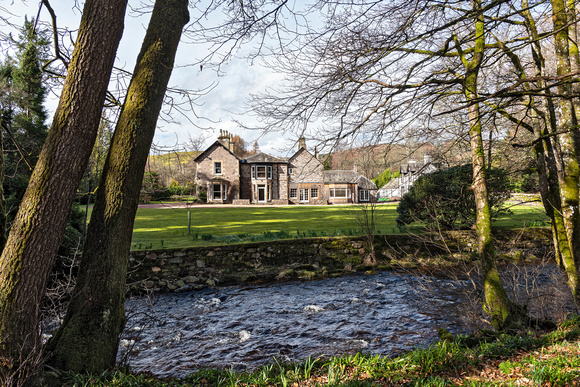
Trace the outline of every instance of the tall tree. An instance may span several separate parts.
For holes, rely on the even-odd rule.
[[[60,99],[51,127],[0,259],[0,378],[4,384],[14,371],[22,365],[21,359],[27,359],[39,350],[41,345],[38,326],[39,305],[44,293],[49,273],[64,230],[76,189],[84,171],[95,139],[115,54],[122,34],[126,0],[86,0],[72,59],[70,63]],[[30,373],[25,371],[22,378]]]
[[[9,221],[13,220],[26,188],[28,181],[45,140],[48,128],[45,123],[47,116],[43,103],[46,97],[45,76],[41,68],[48,61],[48,40],[42,31],[34,31],[34,20],[25,19],[19,38],[12,41],[17,50],[16,61],[9,58],[5,64],[1,82],[5,85],[6,92],[2,107],[4,115],[3,125],[3,136],[9,140],[4,142],[4,174],[6,178],[3,184],[4,191],[7,199],[7,217]]]
[[[577,61],[577,46],[571,51],[570,42],[576,42],[575,26],[577,21],[575,12],[571,13],[566,0],[551,0],[554,31],[554,43],[557,75],[562,79],[558,84],[558,93],[561,97],[557,101],[557,121],[558,135],[553,139],[557,141],[557,147],[553,148],[559,153],[556,158],[563,224],[567,239],[567,246],[569,253],[562,256],[564,266],[569,274],[568,278],[573,291],[574,298],[580,304],[580,280],[578,273],[580,266],[580,209],[579,204],[580,186],[580,172],[579,157],[580,132],[576,112],[580,112],[578,105],[578,97],[573,96],[572,71],[572,63]]]
[[[458,37],[454,36],[460,58],[465,68],[462,85],[467,105],[469,124],[469,135],[471,146],[473,173],[473,183],[471,188],[474,192],[476,204],[476,227],[478,238],[478,252],[481,265],[484,290],[484,309],[491,319],[492,324],[496,329],[501,330],[520,322],[516,310],[509,299],[502,285],[496,263],[496,256],[491,227],[491,207],[488,194],[486,165],[482,134],[482,128],[478,89],[479,77],[479,71],[483,63],[485,48],[485,21],[481,0],[471,0],[474,21],[472,53],[470,60],[458,42]]]
[[[189,20],[186,0],[156,0],[152,15],[127,94],[109,149],[91,218],[76,286],[64,322],[51,341],[50,346],[53,350],[51,363],[58,368],[80,372],[100,372],[114,365],[117,353],[119,337],[125,323],[124,302],[127,268],[134,219],[137,208],[144,170],[167,85],[173,68],[174,60],[183,27]]]

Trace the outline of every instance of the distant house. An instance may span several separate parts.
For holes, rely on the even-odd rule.
[[[356,171],[325,171],[316,151],[312,154],[307,150],[304,138],[300,138],[298,151],[288,159],[278,158],[264,153],[260,153],[241,159],[234,155],[230,134],[222,130],[219,138],[195,159],[197,166],[196,184],[207,192],[207,202],[213,203],[256,204],[323,204],[368,202],[376,200],[376,185]]]
[[[425,155],[423,163],[411,160],[406,164],[401,165],[400,170],[400,177],[392,179],[389,183],[382,187],[378,191],[378,198],[400,198],[407,193],[417,179],[422,176],[440,169],[440,164],[432,162],[432,157],[429,155]]]
[[[389,182],[379,189],[377,195],[379,199],[384,199],[399,198],[402,196],[400,186],[400,180],[398,177],[390,180]]]

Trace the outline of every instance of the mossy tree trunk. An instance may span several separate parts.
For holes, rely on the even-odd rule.
[[[76,189],[86,167],[97,131],[107,88],[119,41],[122,35],[126,0],[86,0],[76,43],[59,103],[52,124],[0,259],[0,377],[6,377],[18,364],[20,356],[26,358],[40,347],[38,322],[40,302],[44,294],[48,276],[64,231]]]
[[[175,56],[183,26],[189,21],[187,0],[156,0],[153,12],[122,110],[111,143],[103,171],[88,229],[76,287],[63,324],[51,341],[50,346],[53,352],[51,362],[55,367],[78,372],[100,372],[115,364],[119,338],[125,322],[124,304],[126,285],[127,266],[133,227],[145,165],[166,89],[172,70]]]
[[[568,275],[568,281],[577,304],[580,303],[580,280],[578,276],[578,268],[580,264],[580,236],[579,189],[580,179],[578,157],[578,146],[580,133],[577,127],[576,111],[580,111],[576,100],[573,96],[573,85],[569,82],[559,82],[558,87],[559,98],[557,104],[557,124],[558,130],[557,145],[555,149],[560,193],[562,221],[568,245],[566,249],[560,249],[562,263]],[[564,0],[552,0],[552,16],[554,31],[554,44],[558,76],[571,80],[572,64],[578,62],[570,56],[577,58],[577,46],[570,43],[575,41],[576,30],[570,26],[576,23],[576,14],[569,14],[569,4]]]
[[[530,83],[524,83],[526,92],[530,92],[527,104],[530,112],[538,112],[543,117],[538,117],[533,113],[532,125],[522,125],[535,135],[534,151],[539,179],[540,192],[543,205],[551,221],[552,235],[556,261],[565,270],[572,293],[577,294],[578,275],[577,266],[573,261],[567,234],[563,216],[558,169],[563,166],[559,152],[558,123],[555,104],[555,98],[544,80],[546,68],[541,36],[538,31],[527,0],[522,0],[522,7],[521,14],[524,18],[529,37],[529,46],[534,60],[535,74],[538,90],[544,90],[543,103],[538,105]],[[515,54],[511,53],[512,62],[518,71],[521,79],[527,78],[526,72],[519,59]],[[577,60],[577,45],[571,44],[572,49]]]
[[[485,162],[485,154],[483,145],[481,117],[478,102],[478,80],[479,70],[484,57],[485,41],[485,24],[481,0],[471,0],[472,8],[474,12],[474,25],[473,48],[470,59],[460,51],[461,59],[465,68],[465,76],[463,80],[463,88],[468,107],[469,131],[472,157],[473,173],[473,180],[472,189],[474,193],[476,204],[476,227],[478,238],[478,252],[481,265],[484,290],[484,309],[491,319],[493,327],[497,330],[503,330],[518,322],[519,318],[502,285],[496,264],[496,253],[492,237],[491,222],[491,209],[488,198]]]
[[[6,203],[4,193],[5,165],[4,150],[4,138],[2,126],[2,119],[0,116],[0,249],[3,249],[6,243],[7,237],[7,214]]]

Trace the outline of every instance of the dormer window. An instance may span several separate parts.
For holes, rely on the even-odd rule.
[[[294,175],[294,168],[290,168],[292,167],[288,168],[288,174],[292,175],[293,173]]]
[[[214,174],[217,175],[221,175],[222,173],[222,162],[214,162]]]

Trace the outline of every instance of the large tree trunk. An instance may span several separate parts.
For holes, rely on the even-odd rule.
[[[461,58],[466,68],[466,74],[463,82],[464,92],[468,106],[469,130],[472,157],[473,173],[473,180],[472,189],[474,193],[476,204],[476,227],[478,238],[478,250],[482,271],[482,277],[484,289],[484,309],[491,319],[491,323],[496,330],[504,330],[519,322],[520,317],[508,297],[502,285],[496,265],[496,254],[491,232],[491,208],[488,198],[485,164],[485,154],[483,144],[481,119],[478,101],[478,77],[479,69],[483,59],[485,42],[484,18],[481,6],[481,0],[472,0],[472,8],[475,13],[474,47],[471,61],[465,57]]]
[[[579,130],[575,128],[577,122],[575,114],[576,104],[572,96],[572,87],[569,83],[559,82],[558,91],[561,96],[558,100],[557,110],[558,114],[558,121],[557,126],[559,131],[558,142],[559,147],[554,150],[560,153],[556,159],[558,166],[558,175],[562,212],[563,225],[566,233],[569,250],[566,254],[562,254],[562,261],[568,275],[568,281],[571,287],[576,303],[580,303],[580,283],[578,275],[578,269],[580,262],[580,235],[579,188],[580,179],[578,157]],[[570,73],[571,67],[569,40],[570,36],[569,25],[574,19],[568,17],[565,0],[552,0],[552,7],[554,30],[555,51],[557,63],[557,72],[560,77]]]
[[[7,378],[12,368],[17,366],[19,356],[27,357],[40,347],[38,323],[39,305],[44,293],[48,277],[65,228],[76,189],[83,174],[92,149],[118,44],[122,35],[126,0],[86,0],[78,36],[58,107],[47,138],[0,259],[0,372],[0,377]]]
[[[137,208],[145,165],[177,49],[183,27],[189,20],[186,0],[157,0],[127,95],[111,144],[103,172],[88,230],[77,283],[63,324],[50,343],[53,353],[52,364],[58,368],[80,372],[100,372],[115,364],[119,337],[125,321],[124,304],[127,268],[134,219]]]
[[[534,97],[530,96],[529,111],[540,111],[545,108],[544,121],[535,119],[532,125],[536,141],[534,148],[538,171],[540,192],[544,208],[551,221],[552,235],[556,261],[565,270],[572,293],[578,294],[578,271],[568,239],[562,211],[562,203],[560,195],[560,175],[558,171],[563,165],[559,151],[560,147],[557,135],[559,129],[554,98],[551,94],[550,89],[546,87],[546,82],[542,80],[545,75],[545,60],[541,43],[541,38],[537,30],[535,21],[530,11],[528,0],[522,0],[522,14],[525,18],[530,38],[530,46],[532,50],[538,83],[538,88],[545,91],[545,107],[535,105]],[[576,44],[572,41],[569,45],[576,59],[574,67],[578,67],[578,56]],[[532,91],[530,84],[525,83],[526,91]],[[525,71],[522,67],[521,77],[526,78]],[[569,4],[573,5],[573,1],[568,0]],[[572,34],[576,36],[575,27]]]
[[[4,147],[3,122],[0,116],[0,249],[3,249],[6,243],[7,237],[7,214],[6,203],[4,193],[5,165],[4,151]]]

